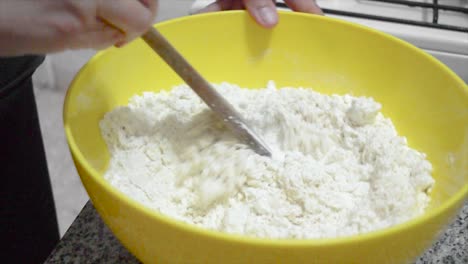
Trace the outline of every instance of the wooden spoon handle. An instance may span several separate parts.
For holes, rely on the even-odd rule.
[[[261,139],[249,127],[241,116],[232,105],[227,102],[185,59],[164,37],[159,31],[152,27],[142,37],[147,44],[187,83],[192,89],[215,113],[234,133],[254,149],[258,154],[262,155],[271,156],[271,153]]]

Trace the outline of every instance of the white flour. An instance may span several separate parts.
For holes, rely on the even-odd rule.
[[[242,89],[235,85],[225,83],[216,86],[222,93],[241,113],[274,151],[273,159],[258,155],[234,138],[213,115],[199,98],[186,86],[175,87],[171,92],[149,93],[133,97],[127,107],[120,107],[107,114],[101,122],[101,130],[112,156],[108,170],[104,177],[114,186],[132,198],[162,213],[184,221],[211,229],[260,237],[283,238],[314,238],[343,236],[362,233],[390,226],[421,214],[429,203],[428,193],[434,182],[431,176],[431,165],[422,154],[408,147],[405,138],[398,136],[392,123],[379,112],[381,106],[369,98],[320,94],[310,89],[276,88],[271,81],[266,89],[254,90]]]

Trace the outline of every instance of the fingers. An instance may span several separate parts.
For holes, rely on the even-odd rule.
[[[230,10],[233,6],[233,2],[238,0],[217,0],[216,2],[212,3],[205,7],[197,11],[196,13],[219,12],[217,11]]]
[[[278,22],[278,14],[276,10],[276,6],[272,0],[243,0],[244,4],[246,8],[255,20],[261,25],[268,28],[274,27]]]
[[[247,9],[254,19],[261,25],[268,28],[274,27],[278,22],[278,16],[274,2],[271,0],[217,0],[217,1],[198,11],[196,13],[214,12],[226,10]],[[284,0],[285,2],[292,10],[300,12],[318,14],[324,14],[318,5],[317,5],[315,0]]]
[[[98,17],[109,23],[126,34],[126,41],[129,41],[137,37],[147,31],[152,24],[156,11],[156,0],[141,0],[145,2],[133,0],[115,0],[111,1],[107,0],[99,0],[98,2],[97,13]]]
[[[100,49],[108,47],[116,43],[123,41],[126,37],[124,33],[117,29],[109,25],[105,25],[105,26],[88,31],[82,34],[79,34],[74,37],[72,42],[69,43],[67,48],[75,49],[76,48],[87,48]]]
[[[149,8],[152,14],[154,20],[154,18],[157,12],[158,1],[156,0],[139,0],[145,7]]]
[[[234,10],[240,10],[245,9],[245,8],[244,4],[242,0],[237,0],[239,1],[233,1],[233,3],[231,9]]]
[[[300,12],[318,14],[323,15],[323,13],[319,6],[317,5],[315,0],[284,0],[285,2],[292,10]]]
[[[274,26],[278,23],[278,16],[275,5],[272,0],[217,0],[217,1],[198,11],[195,13],[215,12],[219,11],[228,10],[247,9],[254,19],[261,25],[265,27],[270,28]]]

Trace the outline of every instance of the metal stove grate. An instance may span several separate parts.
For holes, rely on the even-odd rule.
[[[459,7],[455,6],[439,4],[437,0],[432,0],[432,3],[427,3],[405,0],[366,0],[372,2],[379,2],[392,4],[397,5],[405,5],[411,7],[415,7],[427,9],[432,9],[433,17],[432,22],[428,22],[405,19],[392,17],[387,17],[383,16],[360,13],[325,8],[321,9],[327,14],[331,14],[368,19],[390,22],[434,28],[462,32],[468,32],[468,27],[463,27],[455,25],[441,24],[439,22],[439,10],[442,10],[460,13],[468,15],[468,8]],[[283,3],[277,3],[277,6],[287,8],[287,6]]]

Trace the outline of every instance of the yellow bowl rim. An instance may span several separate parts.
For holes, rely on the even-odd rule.
[[[65,132],[71,153],[84,169],[99,186],[116,198],[134,209],[142,212],[145,216],[172,227],[201,236],[233,243],[240,243],[249,244],[254,246],[273,247],[316,247],[335,246],[377,239],[410,229],[418,225],[423,225],[431,219],[440,215],[450,208],[454,207],[456,203],[464,200],[468,194],[468,183],[450,198],[448,200],[429,212],[405,222],[390,227],[361,234],[351,236],[332,238],[304,239],[276,239],[252,237],[243,235],[226,233],[208,229],[184,222],[158,212],[129,197],[114,187],[107,181],[88,163],[79,149],[72,135],[71,129],[67,123],[69,119],[67,110],[70,98],[70,92],[82,71],[86,69],[88,65],[93,64],[101,56],[107,52],[107,49],[99,52],[94,56],[82,67],[73,80],[70,85],[66,95],[63,110],[63,116]],[[443,71],[447,73],[457,82],[465,87],[465,92],[468,97],[468,85],[458,76],[445,65],[433,57],[413,45],[388,34],[368,27],[335,18],[303,13],[284,11],[279,10],[280,18],[286,16],[301,16],[316,19],[328,20],[336,23],[358,28],[373,33],[411,49],[437,65]],[[236,10],[192,15],[169,20],[155,24],[155,26],[162,26],[202,17],[215,16],[237,15],[247,13],[241,10]]]

